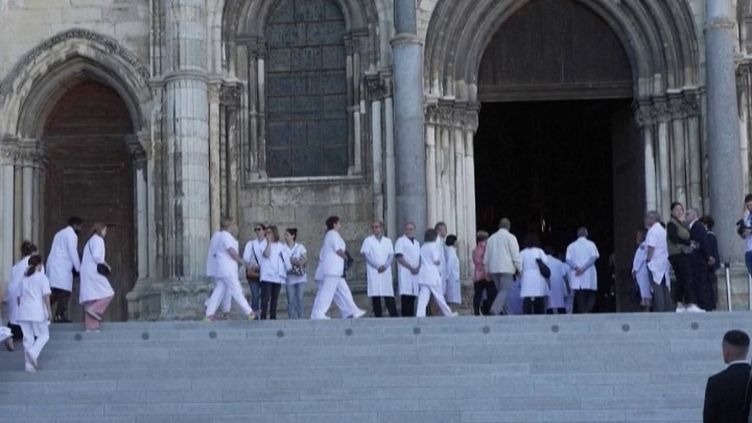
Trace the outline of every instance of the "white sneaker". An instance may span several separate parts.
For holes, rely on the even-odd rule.
[[[686,308],[684,304],[682,303],[677,303],[676,312],[679,313],[684,313],[686,310]]]
[[[686,308],[686,312],[695,313],[704,313],[707,311],[703,309],[694,304],[691,304]]]
[[[457,312],[453,312],[447,317],[455,317],[459,316],[459,313]]]
[[[356,319],[363,317],[366,313],[366,311],[361,309],[360,309],[354,313],[353,318]]]

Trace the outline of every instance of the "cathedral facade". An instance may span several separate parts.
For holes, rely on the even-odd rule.
[[[210,286],[204,277],[208,240],[224,215],[240,222],[242,246],[257,222],[297,228],[309,252],[318,252],[327,215],[340,215],[349,248],[357,253],[373,219],[384,220],[390,238],[398,238],[403,222],[415,221],[420,229],[442,221],[461,239],[459,254],[466,280],[472,275],[470,258],[477,228],[493,230],[500,217],[511,214],[514,224],[551,234],[583,224],[592,225],[602,256],[614,253],[617,298],[627,285],[634,233],[647,209],[666,215],[673,200],[712,214],[720,225],[732,225],[749,185],[752,76],[752,6],[745,0],[83,0],[0,0],[0,267],[4,273],[18,257],[17,245],[30,238],[46,253],[54,233],[73,215],[114,226],[106,242],[117,296],[109,316],[115,319],[191,318],[199,313]],[[718,231],[726,261],[741,262],[739,241]],[[364,279],[360,265],[354,281]]]

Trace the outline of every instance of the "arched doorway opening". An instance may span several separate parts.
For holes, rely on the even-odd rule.
[[[41,141],[46,150],[47,160],[44,190],[44,222],[46,245],[44,251],[48,251],[55,232],[65,225],[66,220],[73,215],[83,218],[86,222],[79,238],[79,253],[89,236],[90,224],[101,221],[111,226],[107,236],[107,261],[114,268],[110,281],[116,294],[105,318],[109,320],[125,320],[128,316],[125,296],[132,288],[136,280],[134,220],[134,165],[126,140],[135,133],[128,108],[120,95],[110,87],[90,78],[73,82],[51,107],[44,123]],[[76,321],[82,319],[80,307],[71,307],[71,317]],[[76,282],[72,302],[77,305],[78,287]]]
[[[536,0],[524,5],[502,24],[486,48],[478,73],[478,97],[481,107],[475,145],[476,222],[479,229],[495,230],[500,217],[509,216],[513,222],[513,230],[521,240],[528,231],[541,233],[545,244],[562,253],[575,238],[578,226],[587,226],[600,251],[598,311],[615,311],[616,284],[609,265],[611,253],[622,263],[630,262],[634,247],[634,233],[640,224],[644,210],[644,159],[640,136],[632,111],[633,81],[631,65],[621,42],[606,21],[578,1]]]

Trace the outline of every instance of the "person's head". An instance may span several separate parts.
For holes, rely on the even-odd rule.
[[[434,229],[427,229],[424,235],[424,241],[425,243],[434,242],[437,240],[438,235],[436,230]]]
[[[651,210],[646,213],[644,221],[646,229],[651,227],[656,223],[660,221],[660,216],[658,212],[654,210]]]
[[[709,215],[707,215],[702,218],[702,221],[708,231],[712,231],[714,227],[715,224],[714,219]]]
[[[675,202],[671,204],[671,216],[675,219],[680,222],[683,222],[685,217],[685,210],[683,204],[682,204],[678,202]]]
[[[688,208],[685,215],[688,222],[693,222],[698,219],[700,218],[700,214],[698,210],[695,208]]]
[[[748,211],[752,212],[752,194],[747,194],[744,199],[745,206]]]
[[[407,222],[404,226],[404,235],[411,239],[415,238],[416,231],[416,227],[415,223],[411,222]]]
[[[23,257],[29,256],[37,252],[38,250],[37,246],[34,243],[30,242],[32,241],[24,240],[21,245],[20,250]]]
[[[221,230],[225,231],[233,235],[236,235],[238,231],[238,226],[232,218],[226,216],[221,219],[220,226]]]
[[[257,223],[254,227],[254,232],[256,235],[258,240],[262,240],[263,239],[265,235],[266,225],[262,223]]]
[[[434,228],[437,233],[437,236],[442,238],[446,237],[448,231],[447,226],[445,222],[438,222],[435,226]]]
[[[485,231],[481,230],[482,231],[478,231],[476,235],[476,243],[481,243],[487,241],[489,237],[489,233]]]
[[[280,239],[278,228],[276,225],[270,225],[266,228],[265,232],[267,239],[271,241],[272,242],[278,242]]]
[[[104,238],[106,236],[108,228],[106,224],[99,222],[92,224],[91,234],[94,235],[98,235]]]
[[[723,336],[722,349],[724,362],[728,364],[734,361],[746,360],[747,358],[750,342],[750,338],[744,331],[738,330],[730,330]]]
[[[285,241],[289,244],[293,244],[296,240],[298,231],[297,228],[287,228],[284,233],[284,237]]]
[[[587,238],[589,235],[588,231],[586,227],[580,227],[577,231],[577,237],[580,238]]]
[[[502,229],[511,230],[511,223],[510,219],[506,218],[502,218],[499,223],[499,228]]]
[[[643,244],[641,243],[644,242],[646,237],[646,233],[645,229],[641,228],[638,228],[635,235],[635,241],[637,245]]]
[[[25,276],[30,276],[36,272],[41,270],[42,260],[40,256],[38,255],[33,255],[29,258],[28,262],[28,266],[25,272]]]
[[[525,236],[523,244],[523,248],[540,248],[541,245],[540,240],[537,234],[533,233],[529,233]]]
[[[68,218],[68,225],[72,227],[76,232],[80,231],[82,223],[83,223],[82,219],[76,216],[75,216]]]
[[[341,228],[341,224],[340,219],[338,216],[329,216],[331,217],[327,218],[326,223],[327,230],[338,230]]]
[[[372,234],[377,237],[382,237],[384,233],[383,222],[379,220],[376,220],[372,222],[371,227]]]
[[[447,236],[445,242],[447,246],[452,247],[456,245],[458,239],[456,235],[451,234]]]

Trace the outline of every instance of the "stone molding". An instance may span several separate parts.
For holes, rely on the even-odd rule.
[[[478,120],[480,108],[478,103],[456,102],[449,100],[440,100],[437,102],[427,102],[425,110],[425,118],[427,123],[441,126],[459,128],[466,130],[475,132],[479,124]]]
[[[393,96],[393,85],[392,74],[389,72],[382,72],[380,73],[366,74],[365,79],[366,85],[367,97],[373,101],[383,100],[385,98]]]
[[[635,120],[640,127],[645,126],[652,125],[656,123],[699,116],[700,112],[699,95],[695,92],[686,91],[678,93],[671,93],[665,96],[654,97],[638,100],[633,107],[635,112]]]

